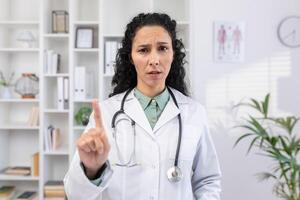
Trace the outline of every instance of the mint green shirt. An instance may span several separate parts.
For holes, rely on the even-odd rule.
[[[137,98],[141,105],[150,124],[152,128],[153,129],[161,114],[169,100],[170,95],[168,89],[165,88],[163,92],[153,98],[151,98],[145,95],[140,91],[136,88],[134,90],[134,94],[136,98]]]

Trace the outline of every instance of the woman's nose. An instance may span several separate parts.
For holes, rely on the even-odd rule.
[[[150,66],[158,66],[159,64],[159,56],[156,52],[152,52],[154,53],[151,53],[150,60]]]

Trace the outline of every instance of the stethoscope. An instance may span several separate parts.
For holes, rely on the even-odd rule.
[[[121,102],[121,106],[119,111],[118,111],[114,114],[112,119],[111,126],[113,130],[113,136],[115,141],[119,159],[121,163],[117,164],[118,166],[127,167],[132,167],[137,165],[137,163],[133,164],[131,164],[132,160],[136,159],[135,158],[135,138],[136,134],[135,127],[135,121],[128,117],[130,120],[131,125],[133,130],[132,133],[134,135],[133,140],[134,145],[132,153],[131,153],[129,161],[125,162],[124,159],[121,154],[117,140],[116,120],[118,116],[122,114],[126,115],[124,111],[124,106],[126,99],[128,95],[132,90],[134,88],[130,88],[125,94]],[[182,131],[182,122],[180,112],[177,117],[178,117],[179,125],[179,130],[177,146],[174,164],[167,172],[167,177],[170,182],[179,182],[183,177],[182,171],[181,170],[178,166],[178,161],[181,143]],[[168,90],[177,108],[179,108],[178,104],[175,97],[173,93],[169,87],[167,87]],[[124,118],[120,119],[124,121]]]

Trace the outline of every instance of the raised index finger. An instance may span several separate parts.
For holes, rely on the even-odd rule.
[[[93,100],[92,104],[94,115],[95,124],[96,128],[103,128],[102,115],[101,117],[100,107],[98,101],[99,100],[94,99],[96,100]]]

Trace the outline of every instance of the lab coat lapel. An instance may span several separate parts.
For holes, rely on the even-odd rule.
[[[133,120],[142,128],[151,135],[152,135],[153,132],[149,122],[143,110],[143,109],[137,99],[134,96],[132,91],[128,96],[128,100],[127,100],[125,105],[124,108],[125,113]]]
[[[169,121],[173,119],[175,117],[180,113],[180,111],[177,107],[173,101],[171,97],[158,120],[154,128],[153,132],[155,132],[157,130]]]
[[[179,107],[178,109],[171,97],[158,120],[153,130],[152,129],[143,109],[138,101],[134,96],[134,94],[133,90],[132,90],[126,99],[125,105],[124,106],[124,110],[127,115],[132,119],[142,128],[152,137],[154,137],[154,132],[155,132],[169,121],[176,117],[180,112]],[[180,93],[174,89],[171,88],[179,105],[179,106],[186,103],[188,98]],[[116,97],[120,104],[124,95],[125,94],[123,94]]]

